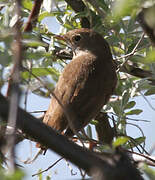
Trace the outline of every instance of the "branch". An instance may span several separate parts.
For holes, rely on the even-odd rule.
[[[19,5],[21,5],[19,0],[17,0],[16,3],[16,10],[15,12],[17,16],[17,21],[13,29],[14,33],[14,40],[12,43],[13,60],[14,64],[9,82],[8,87],[8,94],[10,94],[9,98],[10,100],[10,106],[8,114],[8,119],[7,126],[11,126],[12,128],[11,134],[9,136],[5,136],[7,137],[6,146],[5,148],[9,150],[10,157],[9,162],[10,160],[10,171],[11,173],[14,172],[16,167],[15,162],[15,158],[14,151],[16,136],[16,125],[18,110],[18,106],[20,98],[20,91],[19,87],[20,79],[20,72],[22,60],[22,48],[21,41],[20,22],[21,11],[20,13],[21,6]]]
[[[46,172],[53,167],[60,161],[63,159],[62,157],[60,158],[47,168],[45,170],[39,171],[39,172],[32,175],[33,178],[35,176],[43,173]]]
[[[122,59],[123,58],[127,58],[127,61],[129,57],[133,56],[136,52],[139,45],[143,39],[145,34],[146,33],[142,33],[141,37],[140,38],[137,43],[133,49],[130,53],[120,57],[116,58],[116,60]],[[123,64],[127,62],[125,60],[125,62]]]
[[[34,117],[29,114],[20,108],[19,108],[17,120],[17,127],[21,129],[22,129],[22,131],[53,151],[54,151],[60,155],[67,159],[76,165],[81,168],[94,177],[94,180],[117,180],[115,179],[124,180],[124,179],[129,180],[133,179],[136,180],[141,180],[144,178],[142,178],[137,170],[126,155],[120,152],[116,152],[115,154],[109,156],[104,154],[100,156],[85,149],[84,149],[70,141],[64,136],[61,135],[56,132],[51,128],[47,126],[43,123],[39,121]],[[1,117],[5,122],[8,115],[8,111],[9,105],[7,100],[1,94],[0,97],[0,115]]]
[[[28,18],[28,20],[24,29],[24,32],[31,32],[33,28],[33,27],[35,24],[37,20],[41,5],[43,1],[44,0],[35,0],[34,3],[34,5],[32,9],[31,13]]]
[[[155,157],[154,155],[150,156],[152,155],[143,154],[135,152],[125,149],[122,148],[122,151],[127,152],[131,159],[136,163],[138,163],[136,164],[143,162],[141,163],[145,163],[149,166],[151,166],[155,167]],[[93,151],[95,152],[99,152],[99,150],[97,146],[95,146],[94,148],[93,146]],[[85,147],[89,148],[90,145],[89,142],[84,142]],[[81,146],[83,145],[79,142],[77,142],[75,143]]]
[[[118,71],[120,71],[121,67],[122,67],[128,62],[129,58],[129,57],[133,56],[136,52],[139,45],[143,39],[145,34],[146,33],[143,33],[135,46],[132,51],[128,54],[122,57],[119,58],[126,58],[126,59],[120,66],[117,70]],[[118,58],[115,59],[118,60]]]
[[[134,161],[138,163],[141,162],[145,163],[150,166],[154,166],[155,168],[155,156],[153,156],[145,155],[134,152],[129,152],[131,155]]]

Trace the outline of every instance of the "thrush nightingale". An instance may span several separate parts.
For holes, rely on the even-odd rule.
[[[110,97],[113,93],[117,82],[117,78],[111,52],[108,44],[104,38],[98,33],[86,28],[82,28],[69,31],[65,35],[56,37],[62,39],[70,46],[73,52],[73,57],[71,62],[66,65],[59,79],[55,89],[54,93],[60,101],[64,107],[69,106],[74,114],[74,117],[70,119],[76,131],[78,131],[85,127],[90,121],[93,118],[97,115],[101,109],[108,101]],[[74,134],[72,128],[69,124],[63,109],[54,97],[52,97],[49,107],[44,117],[43,122],[49,126],[55,129],[61,133],[66,129],[66,135],[71,136]]]

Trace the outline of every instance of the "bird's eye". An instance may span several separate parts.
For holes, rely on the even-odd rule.
[[[73,41],[75,42],[79,42],[81,39],[81,35],[76,35],[72,37]]]

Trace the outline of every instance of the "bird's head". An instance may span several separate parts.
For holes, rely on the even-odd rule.
[[[69,31],[65,34],[61,36],[59,35],[54,37],[61,40],[64,40],[71,48],[74,54],[75,51],[75,53],[79,51],[90,51],[96,54],[97,53],[103,52],[105,50],[106,52],[108,48],[109,51],[109,47],[107,43],[101,35],[91,29],[83,28],[79,29],[76,29]]]

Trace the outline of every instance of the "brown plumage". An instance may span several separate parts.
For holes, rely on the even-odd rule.
[[[112,55],[108,44],[101,35],[89,29],[81,28],[83,29],[76,29],[68,32],[62,37],[71,47],[73,51],[73,58],[71,62],[65,67],[62,74],[59,79],[54,92],[57,97],[65,107],[68,104],[71,109],[76,117],[72,119],[76,131],[80,130],[89,123],[91,119],[95,117],[102,107],[107,103],[115,88],[117,81],[116,73],[114,63],[113,65]],[[63,110],[57,101],[53,96],[52,98],[49,107],[44,117],[43,122],[60,132],[60,133],[66,129],[66,135],[71,136],[73,135],[72,131],[69,126]]]

